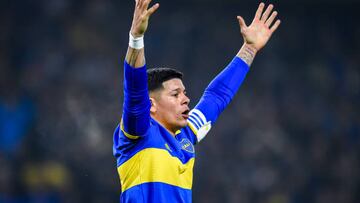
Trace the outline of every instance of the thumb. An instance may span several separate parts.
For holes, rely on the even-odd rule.
[[[237,16],[238,22],[239,20],[240,29],[243,30],[243,29],[247,28],[247,26],[244,20],[241,16]]]

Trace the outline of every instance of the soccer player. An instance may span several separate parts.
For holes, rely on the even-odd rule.
[[[117,160],[117,165],[122,188],[121,202],[126,203],[148,202],[153,203],[188,203],[192,201],[191,193],[195,155],[194,145],[198,143],[203,139],[217,119],[219,115],[230,102],[243,81],[256,54],[265,45],[279,25],[281,20],[275,20],[277,12],[272,12],[273,5],[269,5],[264,11],[265,4],[261,3],[250,26],[246,26],[243,17],[237,16],[244,42],[238,53],[224,70],[216,76],[206,89],[198,104],[191,111],[188,107],[190,100],[186,95],[185,87],[182,82],[182,73],[171,68],[146,69],[143,38],[144,34],[147,29],[150,16],[159,8],[159,4],[155,4],[149,8],[150,0],[136,0],[136,4],[129,38],[129,45],[124,64],[124,101],[121,121],[114,133],[113,144],[114,155]]]

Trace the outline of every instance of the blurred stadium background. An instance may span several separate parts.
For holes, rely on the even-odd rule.
[[[259,53],[239,93],[208,136],[198,147],[193,192],[194,203],[310,203],[360,203],[360,32],[359,19],[360,1],[327,1],[317,0],[293,1],[273,1],[279,13],[282,24],[264,50]],[[120,189],[115,160],[112,155],[112,133],[120,117],[122,102],[122,63],[126,51],[134,4],[132,0],[1,0],[0,7],[0,203],[32,202],[36,203],[59,202],[118,202]],[[145,40],[148,65],[176,67],[185,73],[185,83],[194,106],[207,84],[235,55],[242,43],[235,15],[243,15],[249,24],[259,2],[247,0],[181,0],[159,1],[160,8],[151,20]]]

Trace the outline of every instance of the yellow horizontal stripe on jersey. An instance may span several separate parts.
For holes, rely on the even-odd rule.
[[[138,185],[145,183],[152,182],[160,182],[165,183],[176,186],[186,189],[191,189],[192,185],[193,175],[194,158],[191,158],[188,162],[184,164],[177,158],[170,155],[169,152],[163,149],[153,148],[146,148],[136,154],[117,168],[119,174],[123,192],[132,187]]]

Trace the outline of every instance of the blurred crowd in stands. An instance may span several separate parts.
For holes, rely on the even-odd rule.
[[[334,2],[327,4],[314,2],[310,3],[275,2],[282,24],[268,44],[257,56],[243,85],[233,101],[223,114],[207,137],[196,147],[197,153],[194,176],[193,199],[195,203],[310,203],[360,203],[360,27],[356,25],[360,4]],[[121,118],[122,96],[122,65],[128,42],[128,34],[132,19],[133,1],[107,0],[72,1],[68,0],[14,0],[0,2],[0,203],[119,202],[120,184],[116,169],[116,161],[112,154],[112,132]],[[188,1],[175,0],[171,2],[160,1],[160,8],[151,20],[145,39],[147,63],[149,67],[163,66],[174,67],[185,73],[184,83],[191,98],[191,108],[196,104],[207,84],[234,57],[242,42],[235,15],[243,15],[249,24],[257,7],[257,2],[247,1]]]

